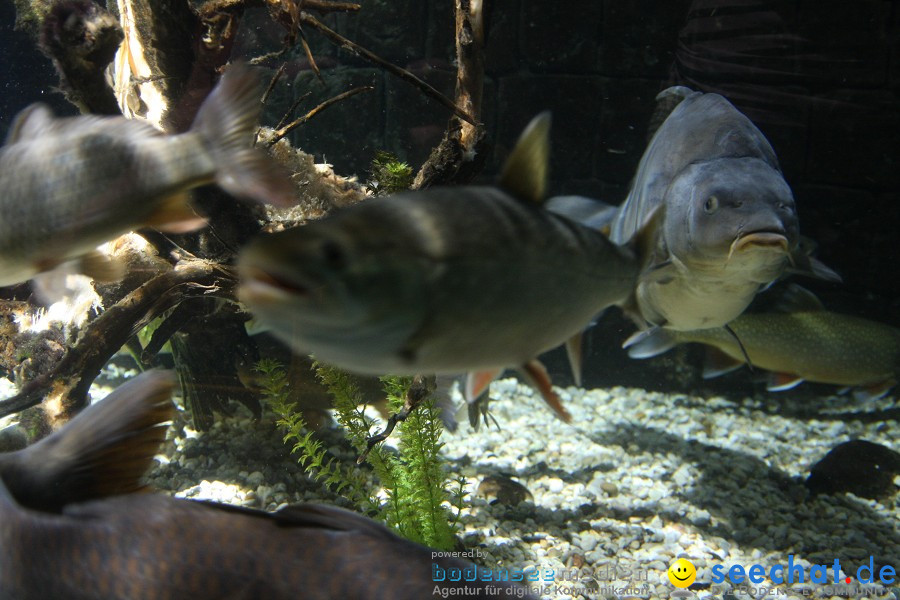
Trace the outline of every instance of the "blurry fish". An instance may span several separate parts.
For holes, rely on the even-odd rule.
[[[78,261],[78,271],[103,280],[118,279],[121,269],[93,250],[97,245],[144,225],[180,232],[203,226],[203,221],[189,208],[187,190],[213,181],[233,195],[276,204],[289,204],[293,197],[292,184],[261,151],[252,148],[252,136],[260,110],[257,80],[246,67],[232,66],[200,108],[191,131],[180,135],[164,135],[144,122],[117,117],[86,116],[56,119],[45,105],[33,104],[17,116],[6,144],[0,151],[0,285],[16,284],[68,261]]]
[[[839,444],[832,449],[819,461],[811,467],[810,474],[805,483],[812,495],[851,492],[860,497],[884,501],[897,493],[898,488],[894,482],[896,476],[900,474],[900,454],[885,446],[864,440],[856,439]]]
[[[714,377],[735,369],[746,362],[738,341],[744,346],[753,366],[772,372],[768,386],[769,391],[788,390],[805,380],[859,388],[858,393],[863,396],[881,396],[895,384],[900,373],[900,330],[881,323],[854,316],[826,311],[813,295],[794,285],[789,298],[790,304],[782,304],[784,312],[746,313],[729,323],[734,335],[723,328],[683,331],[660,328],[635,334],[625,344],[633,358],[647,358],[664,352],[679,343],[697,342],[712,346],[726,356],[711,354],[704,371],[704,378]]]
[[[368,599],[391,598],[416,600],[467,588],[470,595],[485,596],[488,584],[499,598],[527,598],[526,590],[512,583],[476,581],[461,583],[457,575],[482,572],[468,562],[434,555],[430,549],[399,538],[383,526],[360,515],[334,507],[308,504],[289,507],[274,513],[174,498],[159,494],[134,493],[166,430],[160,424],[171,416],[172,376],[161,372],[149,372],[124,385],[105,400],[88,408],[57,433],[27,449],[0,456],[0,597],[23,600],[57,598],[87,600],[264,598],[269,599]]]
[[[636,294],[640,317],[649,323],[679,330],[692,330],[723,326],[742,313],[757,293],[792,268],[829,279],[837,279],[837,275],[799,250],[798,222],[792,193],[783,177],[773,149],[760,131],[722,96],[691,91],[686,88],[671,88],[660,95],[666,102],[673,96],[684,96],[655,133],[640,162],[629,195],[610,220],[610,239],[619,245],[629,242],[660,206],[666,207],[654,249],[638,284]]]
[[[524,501],[533,501],[533,496],[529,490],[522,484],[504,475],[489,475],[484,477],[477,487],[476,493],[480,496],[485,497],[489,499],[493,498],[491,504],[497,503],[511,506],[515,506]]]
[[[542,209],[548,159],[549,114],[542,114],[529,124],[505,165],[498,187],[474,186],[435,188],[373,199],[334,213],[319,221],[257,239],[243,250],[237,263],[241,280],[238,295],[259,320],[272,326],[272,332],[298,351],[313,353],[319,360],[361,373],[457,373],[479,371],[486,376],[469,378],[464,396],[473,400],[505,366],[522,366],[563,419],[569,418],[551,390],[545,370],[532,358],[577,336],[592,318],[607,306],[630,301],[641,262],[631,249],[611,244],[603,234]]]

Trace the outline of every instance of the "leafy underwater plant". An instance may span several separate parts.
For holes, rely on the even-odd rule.
[[[292,453],[299,453],[299,462],[306,472],[316,481],[320,482],[335,493],[342,495],[361,509],[374,505],[367,488],[364,478],[357,472],[344,466],[328,453],[320,441],[313,437],[314,432],[310,430],[295,402],[289,400],[289,381],[280,363],[272,359],[261,359],[255,366],[255,370],[262,374],[261,392],[268,405],[278,418],[276,424],[285,430],[283,441],[287,443],[293,441]]]
[[[464,479],[449,480],[440,452],[443,446],[440,437],[443,428],[438,409],[429,398],[410,413],[406,420],[398,425],[399,453],[395,454],[381,445],[372,446],[365,458],[372,467],[382,487],[383,493],[368,488],[364,479],[354,467],[338,463],[307,428],[302,416],[288,399],[289,383],[284,371],[276,361],[262,360],[256,366],[264,376],[263,393],[278,418],[278,425],[285,428],[284,442],[295,442],[292,451],[300,454],[299,463],[317,480],[349,499],[363,511],[383,521],[407,539],[441,549],[449,550],[455,547],[459,512],[464,496]],[[373,420],[366,416],[362,407],[362,395],[350,376],[340,370],[315,363],[317,376],[333,396],[337,420],[358,453],[363,454],[367,448]],[[390,409],[396,412],[403,407],[411,378],[393,377],[382,378]]]
[[[408,190],[412,185],[414,178],[413,170],[408,164],[399,160],[396,156],[389,152],[381,150],[376,152],[370,167],[370,179],[366,186],[377,196],[387,195],[402,191]]]

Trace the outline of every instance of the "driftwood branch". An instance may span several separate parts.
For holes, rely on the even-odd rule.
[[[485,33],[483,3],[479,0],[456,0],[456,31],[457,77],[455,97],[456,114],[463,113],[471,115],[471,119],[451,119],[444,137],[417,174],[413,187],[418,189],[439,185],[468,183],[483,167],[487,149],[483,127],[478,121],[481,116],[484,73],[484,53]]]
[[[295,128],[306,122],[320,112],[332,105],[360,93],[375,90],[370,86],[362,86],[348,91],[331,98],[323,102],[301,117],[278,129],[274,133],[274,137],[267,143],[270,147],[275,144]]]
[[[174,269],[152,279],[125,296],[84,328],[74,346],[69,349],[55,368],[31,381],[16,395],[0,403],[0,416],[6,416],[39,404],[50,392],[60,402],[60,414],[65,418],[84,404],[89,387],[109,358],[123,346],[130,338],[157,316],[188,298],[215,296],[233,297],[235,277],[213,262],[201,260],[187,260],[179,263]]]
[[[98,5],[88,0],[78,0],[70,2],[60,2],[53,5],[41,27],[39,47],[51,59],[60,75],[61,82],[60,87],[68,99],[84,113],[107,114],[117,115],[120,111],[113,91],[106,82],[105,69],[113,59],[124,35],[116,19]]]
[[[370,51],[340,35],[307,13],[300,13],[299,18],[300,22],[318,30],[334,43],[352,53],[379,66],[394,75],[410,83],[419,89],[425,95],[437,101],[452,111],[459,118],[473,125],[477,123],[476,118],[468,114],[464,110],[433,87],[407,70],[397,66],[379,57]]]

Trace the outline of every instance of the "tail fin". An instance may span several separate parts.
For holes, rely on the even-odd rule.
[[[170,371],[148,371],[122,385],[102,401],[84,410],[61,429],[38,443],[19,451],[0,456],[0,477],[8,490],[21,505],[37,510],[58,511],[66,504],[139,491],[142,487],[140,481],[165,437],[166,427],[162,424],[172,418],[173,406],[170,398],[175,381]]]
[[[213,156],[217,168],[216,183],[232,195],[280,206],[291,206],[295,201],[294,187],[289,178],[265,152],[253,146],[253,138],[262,106],[260,102],[261,94],[257,79],[249,68],[239,63],[231,66],[201,106],[190,131],[201,135]]]

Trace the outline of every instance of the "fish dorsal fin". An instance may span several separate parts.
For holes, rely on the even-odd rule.
[[[783,290],[774,307],[778,312],[787,313],[801,312],[822,311],[826,309],[816,295],[802,286],[791,283]]]
[[[656,105],[653,113],[648,124],[647,139],[650,140],[662,124],[679,104],[684,100],[690,97],[702,94],[684,86],[672,86],[662,91],[655,97]]]
[[[541,203],[545,199],[547,185],[549,153],[549,135],[551,123],[551,116],[548,110],[534,117],[524,130],[504,165],[498,184],[501,188],[520,200]]]
[[[50,130],[55,119],[53,112],[45,104],[39,103],[34,103],[22,110],[14,119],[6,140],[6,144],[12,144],[17,142],[34,138]]]
[[[396,539],[395,535],[384,525],[357,513],[337,507],[320,504],[307,503],[287,506],[274,513],[275,520],[282,526],[289,526],[311,527],[341,531],[354,531],[367,533],[376,537],[391,539]]]

